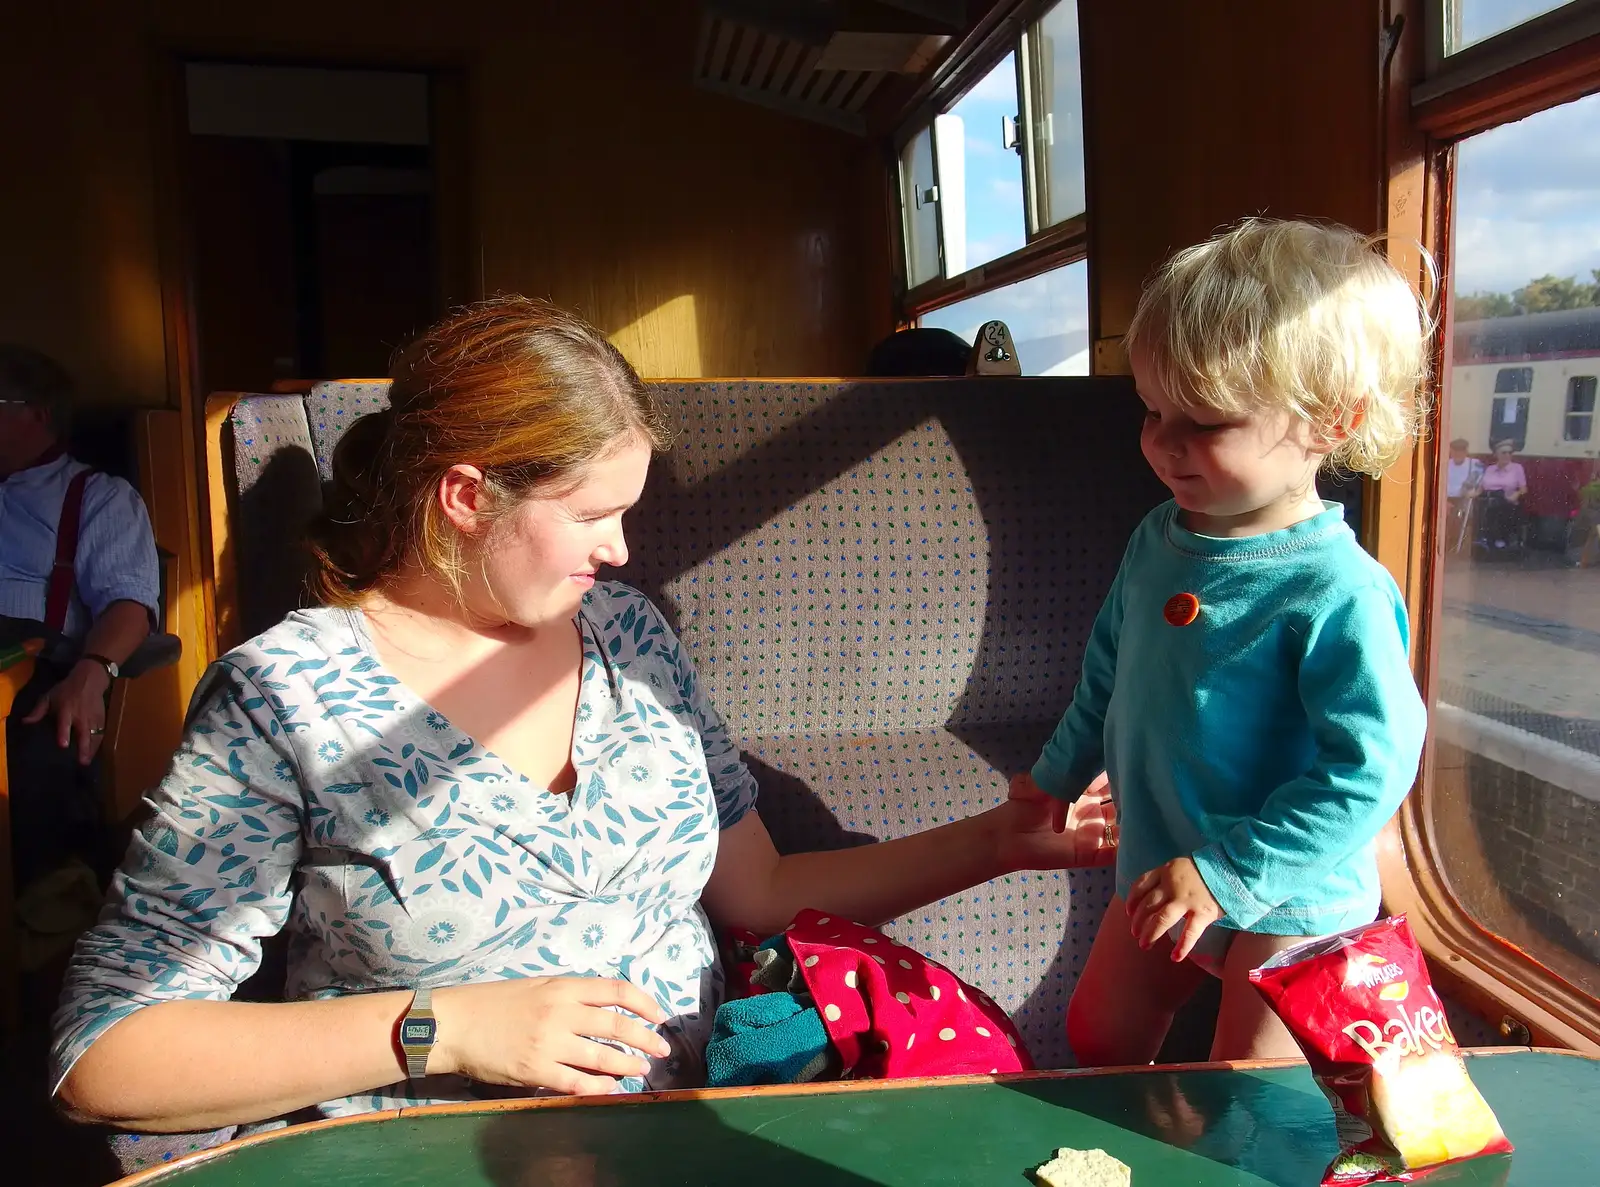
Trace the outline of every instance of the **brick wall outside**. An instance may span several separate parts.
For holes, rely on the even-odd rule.
[[[1600,802],[1469,752],[1462,752],[1469,814],[1487,860],[1488,872],[1506,900],[1538,935],[1589,962],[1600,965]],[[1474,910],[1469,878],[1452,878],[1470,911],[1487,925],[1499,930],[1490,910]]]

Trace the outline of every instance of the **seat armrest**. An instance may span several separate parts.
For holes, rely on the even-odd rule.
[[[182,654],[182,642],[178,636],[165,633],[149,634],[121,667],[121,674],[132,679],[153,670],[175,664]]]

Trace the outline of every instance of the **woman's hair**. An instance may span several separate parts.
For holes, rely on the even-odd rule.
[[[1128,353],[1143,349],[1171,398],[1180,405],[1235,416],[1275,407],[1297,414],[1333,445],[1327,463],[1336,469],[1379,475],[1424,423],[1431,323],[1427,303],[1375,248],[1375,239],[1333,224],[1250,218],[1168,259],[1147,286],[1124,339]]]
[[[580,483],[586,466],[632,438],[660,450],[669,441],[665,422],[648,390],[619,351],[592,326],[544,301],[507,295],[470,305],[446,316],[395,356],[389,409],[360,418],[341,439],[334,453],[332,485],[324,513],[311,528],[311,545],[317,561],[313,587],[325,604],[347,606],[409,564],[418,564],[460,592],[464,561],[461,534],[445,515],[436,497],[440,480],[456,464],[470,464],[483,470],[491,520],[536,491],[556,493]]]
[[[1514,453],[1516,449],[1515,441],[1511,439],[1504,439],[1495,443],[1492,448],[1492,452],[1498,453],[1502,450],[1507,450]]]

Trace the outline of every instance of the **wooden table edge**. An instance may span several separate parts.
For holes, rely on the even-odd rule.
[[[557,1096],[457,1102],[383,1110],[299,1124],[241,1138],[169,1161],[110,1183],[106,1187],[141,1187],[246,1147],[329,1128],[406,1119],[467,1114],[482,1114],[583,1107],[634,1106],[658,1102],[713,1101],[751,1097],[777,1098],[814,1095],[836,1095],[934,1087],[1047,1082],[1072,1079],[1181,1072],[1244,1071],[1303,1066],[1303,1059],[1277,1059],[1269,1060],[1141,1065],[1085,1069],[1061,1069],[1005,1074],[846,1081],[708,1089],[688,1089],[594,1097]],[[1462,1049],[1468,1058],[1530,1053],[1567,1056],[1600,1063],[1600,1057],[1562,1048],[1505,1046]]]

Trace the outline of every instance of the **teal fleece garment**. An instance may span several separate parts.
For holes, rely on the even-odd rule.
[[[1284,935],[1320,935],[1373,920],[1380,906],[1374,839],[1413,785],[1427,720],[1408,662],[1408,628],[1402,596],[1387,572],[1361,548],[1337,504],[1288,529],[1244,538],[1203,537],[1183,528],[1170,501],[1151,512],[1136,530],[1091,635],[1072,702],[1032,771],[1037,785],[1054,797],[1074,800],[1103,768],[1110,774],[1121,826],[1116,883],[1124,899],[1138,876],[1179,856],[1190,855],[1233,929]],[[1199,614],[1189,625],[1173,625],[1163,612],[1169,600],[1184,592],[1198,598]]]

